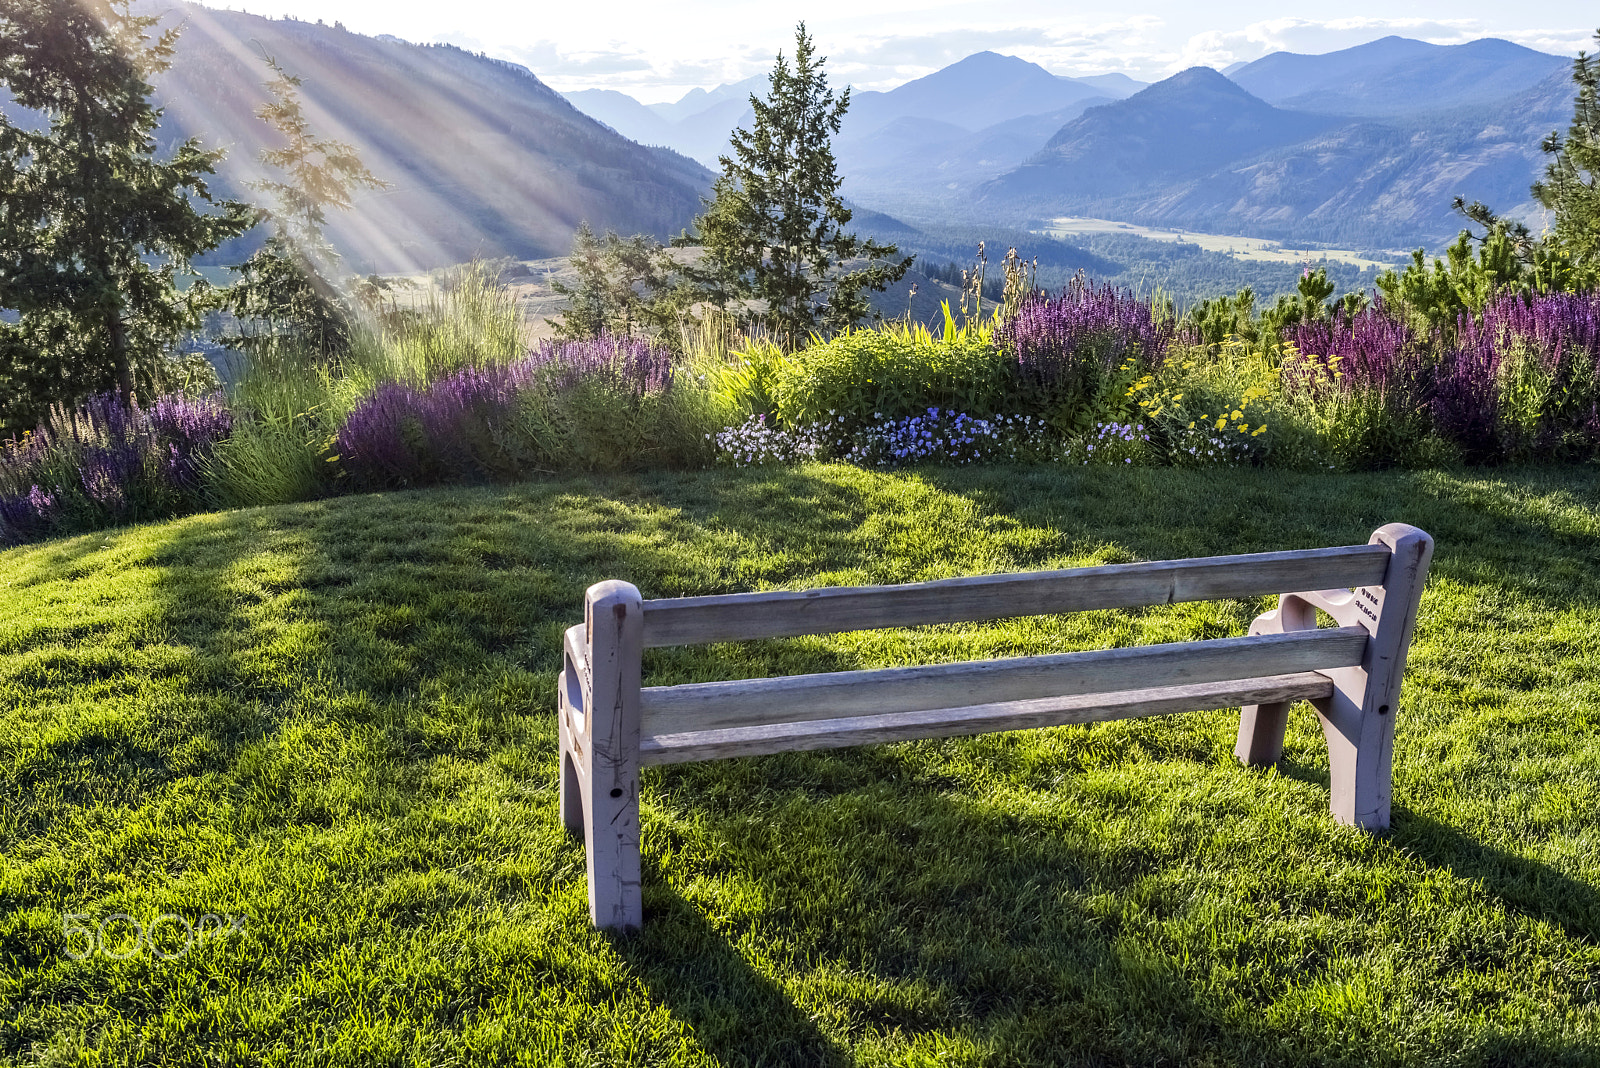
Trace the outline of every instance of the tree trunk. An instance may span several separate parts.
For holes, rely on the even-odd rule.
[[[114,308],[108,314],[108,331],[112,362],[116,374],[117,390],[124,403],[131,407],[136,404],[134,377],[129,354],[126,328],[120,313],[121,308]]]

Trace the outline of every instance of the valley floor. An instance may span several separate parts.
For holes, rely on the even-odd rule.
[[[7,1063],[832,1064],[1593,1065],[1600,1043],[1600,471],[1584,468],[1309,476],[1254,470],[994,468],[883,473],[818,466],[393,493],[191,517],[0,552],[0,1060]],[[1393,834],[1376,839],[1330,822],[1325,747],[1308,710],[1293,713],[1285,762],[1271,774],[1236,766],[1233,712],[650,769],[643,802],[646,930],[628,939],[599,935],[587,923],[583,852],[557,821],[554,685],[561,638],[590,582],[627,577],[652,598],[779,586],[902,582],[950,575],[1364,542],[1374,526],[1400,519],[1438,539],[1397,729]],[[649,653],[647,683],[1012,655],[1243,633],[1264,602],[1200,604]]]

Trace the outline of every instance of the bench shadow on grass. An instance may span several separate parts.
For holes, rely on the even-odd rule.
[[[1391,829],[1384,838],[1396,851],[1410,856],[1431,867],[1450,870],[1457,878],[1478,883],[1506,909],[1558,927],[1575,940],[1591,942],[1600,937],[1600,894],[1590,885],[1565,875],[1543,863],[1483,843],[1455,827],[1396,802],[1391,807]],[[1284,758],[1277,765],[1278,774],[1327,791],[1328,773]]]
[[[641,931],[610,936],[613,948],[645,986],[652,1002],[666,1006],[675,1018],[690,1026],[698,1045],[723,1065],[761,1064],[840,1068],[853,1062],[772,980],[753,966],[723,932],[717,931],[697,908],[674,891],[656,859],[647,854],[643,858],[645,925]]]
[[[952,792],[960,785],[916,747],[871,746],[658,769],[658,793],[720,830],[714,853],[739,881],[753,884],[764,915],[754,920],[787,956],[826,964],[787,964],[856,1041],[923,1044],[924,1053],[966,1040],[1005,1063],[1117,1063],[1213,1055],[1222,1049],[1251,1064],[1271,1054],[1273,1035],[1229,1020],[1162,957],[1132,954],[1080,902],[1085,886],[1124,889],[1163,860],[1135,845],[1097,853],[1070,839],[1051,818]],[[712,928],[694,903],[677,896],[648,855],[645,859],[645,931],[624,953],[652,992],[678,1016],[693,1023],[705,1047],[725,1064],[838,1064],[839,1053],[784,993],[747,963],[729,935]],[[719,764],[756,791],[730,792],[714,779]],[[750,993],[729,989],[731,974]]]

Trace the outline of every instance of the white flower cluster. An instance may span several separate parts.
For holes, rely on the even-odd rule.
[[[1088,464],[1129,464],[1146,461],[1150,440],[1149,432],[1142,423],[1124,423],[1113,421],[1096,424],[1083,439],[1072,443],[1067,449],[1063,458],[1067,463]]]
[[[1183,466],[1228,465],[1249,465],[1259,446],[1255,436],[1223,433],[1208,424],[1194,429],[1179,430],[1167,451],[1169,460],[1175,465]]]
[[[811,424],[788,430],[769,424],[765,415],[755,415],[739,426],[725,428],[714,436],[718,461],[738,467],[775,463],[795,463],[821,458],[825,444],[820,424]]]
[[[877,415],[857,436],[853,447],[841,458],[865,466],[892,467],[927,462],[961,465],[982,462],[1008,462],[1048,458],[1055,438],[1041,418],[1019,415],[1003,415],[981,418],[934,407],[921,415],[893,419]]]
[[[765,416],[753,416],[740,426],[726,428],[714,436],[718,461],[735,467],[833,459],[865,467],[886,468],[931,463],[956,466],[978,463],[1030,462],[1129,465],[1169,462],[1186,466],[1249,463],[1254,450],[1242,434],[1237,439],[1205,428],[1181,432],[1178,440],[1164,446],[1152,441],[1149,428],[1142,422],[1098,422],[1082,437],[1066,440],[1040,416],[1000,415],[982,418],[935,407],[920,415],[894,418],[875,413],[871,422],[852,431],[845,419],[830,412],[827,420],[787,429],[772,425]]]

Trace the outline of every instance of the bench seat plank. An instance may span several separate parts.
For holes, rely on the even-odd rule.
[[[1270,677],[1071,696],[1060,696],[941,709],[760,725],[642,736],[639,761],[646,766],[927,738],[945,737],[1149,716],[1247,705],[1327,698],[1333,693],[1333,680],[1318,672],[1304,672]]]
[[[893,712],[910,712],[1095,693],[1119,695],[1123,691],[1212,683],[1353,666],[1362,662],[1369,636],[1365,628],[1353,626],[1244,637],[1114,648],[1084,652],[933,665],[644,688],[641,693],[641,730],[649,736],[816,720],[828,721]]]
[[[973,576],[894,586],[826,588],[645,600],[644,644],[649,647],[820,634],[864,629],[978,621],[1022,616],[1236,598],[1303,590],[1346,588],[1383,583],[1391,554],[1384,545],[1364,545],[1090,567],[1041,572]]]

